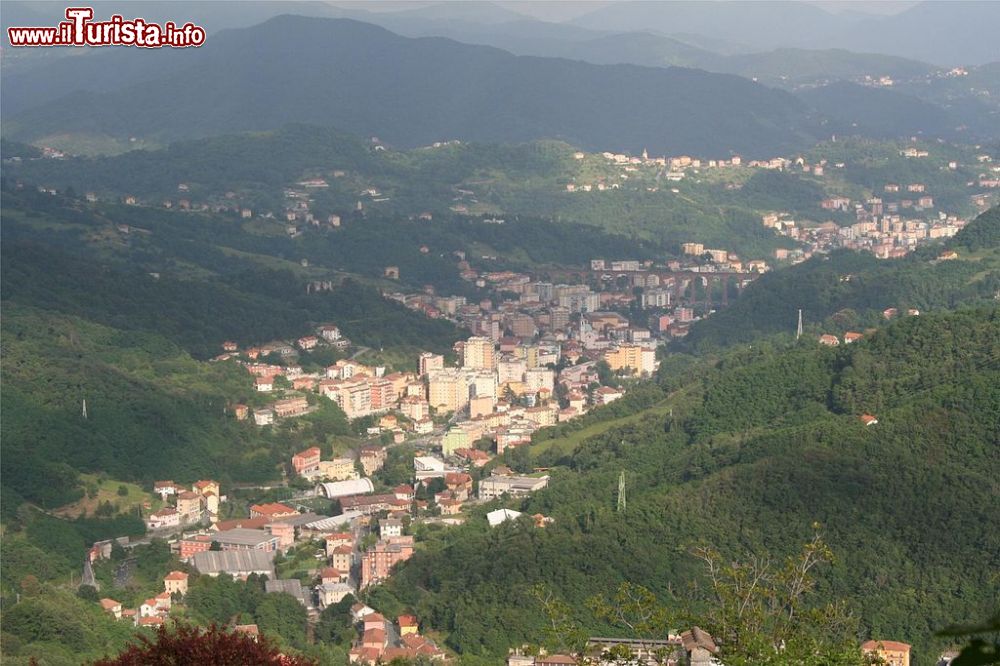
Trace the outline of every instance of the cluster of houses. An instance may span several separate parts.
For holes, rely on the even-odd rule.
[[[129,622],[135,626],[146,627],[157,627],[163,625],[169,617],[174,600],[182,597],[187,594],[189,574],[181,571],[171,571],[163,579],[164,591],[146,600],[137,608],[123,608],[122,602],[109,598],[102,598],[98,602],[104,611],[111,615],[117,620]]]
[[[821,334],[818,339],[819,344],[826,346],[839,346],[841,343],[841,338],[836,335],[830,334]],[[843,334],[843,344],[851,344],[859,341],[864,338],[864,334],[856,331],[848,331]],[[890,320],[900,316],[900,309],[893,307],[882,310],[883,319]],[[907,316],[920,316],[920,310],[915,308],[909,308],[905,311]],[[842,276],[841,281],[849,281],[852,276]]]
[[[956,235],[967,223],[966,219],[940,211],[934,212],[935,202],[922,183],[897,184],[886,183],[882,197],[874,196],[864,201],[854,201],[844,196],[829,197],[820,202],[820,207],[832,213],[853,214],[854,222],[841,225],[831,220],[820,223],[799,223],[785,212],[769,213],[762,216],[763,225],[799,243],[802,247],[796,250],[780,249],[775,252],[776,258],[796,262],[805,260],[817,253],[841,247],[870,252],[881,258],[901,258],[921,245]]]
[[[544,297],[532,311],[512,310],[482,313],[480,305],[468,306],[463,297],[451,297],[445,306],[458,317],[469,316],[465,323],[479,328],[479,334],[454,344],[457,366],[446,366],[443,354],[423,353],[418,360],[418,372],[387,372],[385,367],[366,365],[356,360],[342,359],[318,372],[305,373],[297,361],[299,351],[307,351],[324,342],[343,341],[335,325],[320,326],[318,335],[299,339],[296,345],[278,342],[241,351],[235,342],[227,341],[216,361],[235,359],[254,377],[255,391],[280,396],[276,401],[251,410],[256,425],[269,426],[277,420],[296,417],[316,409],[314,394],[333,400],[350,419],[379,414],[380,418],[369,434],[391,433],[396,444],[411,436],[439,435],[444,455],[466,451],[477,464],[485,463],[474,444],[485,437],[495,441],[495,454],[529,442],[533,431],[580,416],[594,406],[606,405],[625,394],[615,386],[602,386],[596,362],[605,361],[612,372],[631,377],[650,376],[657,368],[656,341],[647,329],[633,326],[628,318],[614,311],[590,309],[599,305],[598,294],[583,285],[556,285],[527,281],[523,284]],[[315,455],[292,461],[294,470],[312,480],[346,481],[357,477],[354,461],[345,457],[321,462]],[[362,449],[360,463],[368,475],[381,466],[379,446]],[[251,407],[237,403],[229,408],[237,419],[250,419]],[[450,414],[452,423],[442,435],[434,424]],[[539,322],[544,316],[547,327],[558,326],[551,334],[539,336]],[[685,323],[694,319],[691,310],[678,315]],[[416,300],[403,298],[409,306],[418,309]],[[493,275],[494,280],[514,277]]]
[[[351,612],[360,636],[348,654],[350,663],[368,666],[400,660],[411,663],[425,660],[436,661],[445,659],[446,655],[431,639],[421,635],[418,618],[412,614],[401,615],[393,622],[366,605],[358,603],[352,606]]]
[[[953,237],[966,223],[965,219],[936,210],[935,202],[924,183],[915,182],[907,184],[885,183],[881,197],[875,196],[859,203],[845,196],[831,196],[819,202],[821,208],[832,213],[855,213],[856,222],[847,226],[830,221],[822,223],[795,221],[790,214],[770,213],[763,216],[764,225],[797,242],[801,246],[794,250],[782,249],[775,254],[777,259],[806,260],[814,253],[841,247],[870,251],[882,258],[902,257],[919,245],[935,239]],[[605,161],[622,169],[616,176],[600,178],[591,183],[571,182],[564,186],[567,192],[610,191],[620,189],[633,173],[647,167],[671,181],[682,181],[686,175],[704,170],[737,167],[801,172],[816,177],[824,177],[827,168],[843,169],[848,166],[841,161],[831,165],[825,158],[812,163],[804,157],[746,161],[737,156],[729,160],[706,160],[685,156],[651,158],[644,150],[642,157],[605,152],[601,155]],[[1000,167],[991,167],[989,155],[980,155],[975,158],[985,169],[965,184],[984,192],[972,195],[973,203],[980,208],[989,207],[990,191],[1000,188]],[[900,150],[898,155],[910,159],[928,158],[930,151],[913,144]],[[955,172],[961,167],[956,160],[947,162],[947,170]],[[719,257],[712,257],[716,263],[726,263],[725,251],[718,249]],[[587,153],[578,152],[573,155],[578,161],[587,158]],[[659,188],[652,186],[645,189],[653,191]],[[684,250],[689,254],[703,254]]]
[[[592,259],[588,268],[547,271],[541,278],[510,270],[479,272],[471,269],[462,252],[458,252],[460,277],[494,293],[492,298],[471,302],[463,296],[436,296],[430,288],[419,294],[391,293],[387,296],[431,318],[446,318],[478,335],[498,343],[512,341],[537,349],[540,364],[558,363],[563,357],[571,364],[587,352],[622,345],[637,345],[654,349],[660,339],[684,335],[694,316],[694,306],[701,302],[710,306],[713,292],[719,293],[725,303],[728,288],[742,289],[770,267],[762,260],[743,262],[735,255],[721,250],[720,263],[704,261],[708,254],[700,244],[690,244],[683,258],[665,261]],[[617,313],[639,309],[643,310],[642,321],[630,321]]]
[[[197,524],[206,521],[213,522],[217,520],[220,502],[224,501],[225,497],[221,495],[219,482],[212,480],[201,480],[194,483],[190,490],[169,480],[155,482],[153,491],[167,505],[151,513],[145,520],[147,529],[151,531],[166,530]]]
[[[445,434],[439,454],[418,450],[413,459],[415,485],[429,488],[436,478],[441,488],[425,500],[417,500],[413,486],[400,485],[388,492],[376,493],[373,480],[352,470],[350,477],[332,481],[319,476],[324,468],[318,447],[311,447],[292,456],[292,466],[298,476],[308,480],[320,480],[315,487],[315,496],[337,501],[345,512],[361,516],[371,516],[385,511],[391,520],[398,520],[406,516],[428,515],[457,516],[468,502],[488,501],[506,496],[513,497],[523,496],[547,486],[548,475],[518,476],[505,466],[495,466],[491,475],[480,480],[476,497],[470,468],[483,466],[493,458],[493,454],[474,448],[449,448],[450,438]],[[361,466],[368,460],[375,460],[384,465],[385,447],[367,446],[361,449]],[[393,537],[402,536],[402,532],[391,523],[380,525],[380,535]],[[377,467],[365,466],[365,475],[377,471]],[[379,579],[383,575],[377,574],[367,580]]]
[[[176,524],[179,535],[169,541],[174,552],[192,570],[206,576],[226,575],[244,580],[253,575],[264,576],[266,592],[291,594],[313,616],[361,590],[387,580],[395,566],[413,556],[415,539],[408,533],[408,524],[438,506],[443,515],[455,514],[465,503],[525,495],[547,486],[547,475],[518,476],[502,466],[480,482],[477,500],[471,474],[441,458],[424,455],[414,458],[415,482],[427,486],[439,479],[441,490],[426,500],[417,500],[413,486],[403,484],[386,493],[375,493],[373,481],[353,470],[347,479],[317,483],[315,495],[339,501],[343,512],[333,517],[303,511],[278,501],[250,505],[247,518],[218,520],[217,510],[209,514],[191,509],[189,522]],[[416,618],[402,615],[393,625],[367,607],[356,605],[354,611],[360,635],[351,653],[351,661],[370,664],[398,657],[440,659],[445,655],[432,641],[420,635]],[[108,613],[139,626],[158,626],[168,621],[173,603],[187,593],[189,573],[174,570],[164,577],[164,591],[132,610],[110,598],[99,601]],[[305,543],[318,545],[316,566],[309,579],[276,577],[275,556]],[[205,497],[219,497],[219,483],[199,480],[190,491],[169,481],[155,482],[154,489],[161,498],[183,500],[188,493],[198,494],[203,512]],[[323,463],[318,446],[294,454],[291,465],[296,474],[309,479]],[[488,513],[487,520],[493,527],[522,515],[507,508]],[[540,515],[531,517],[538,527],[545,527],[552,520]],[[375,542],[362,544],[362,534],[377,534]],[[256,627],[249,625],[237,629],[256,635]]]
[[[738,255],[727,250],[708,248],[702,243],[692,242],[681,243],[682,254],[689,256],[707,257],[713,265],[721,270],[734,272],[763,273],[770,269],[764,260],[752,260],[745,262],[741,261]],[[688,270],[694,270],[693,266]]]
[[[589,192],[621,189],[623,183],[633,178],[645,168],[647,174],[671,183],[677,183],[692,175],[720,170],[735,169],[790,170],[796,169],[804,173],[819,177],[823,176],[828,165],[827,160],[823,159],[811,164],[803,155],[795,158],[777,157],[760,160],[744,160],[741,156],[735,155],[727,159],[704,159],[687,155],[652,157],[644,150],[641,156],[618,153],[604,152],[600,154],[606,164],[610,164],[621,170],[614,176],[600,177],[592,182],[570,182],[565,185],[566,192]],[[589,156],[583,152],[576,152],[573,157],[577,160],[584,160]],[[645,190],[653,192],[658,191],[658,185],[646,186]],[[731,182],[727,187],[731,189],[739,186]],[[843,164],[837,163],[838,167],[843,168]]]
[[[821,334],[818,339],[819,343],[826,346],[840,346],[840,339],[838,336],[830,334]],[[843,336],[843,340],[845,344],[850,344],[863,339],[864,334],[854,331],[846,331]]]

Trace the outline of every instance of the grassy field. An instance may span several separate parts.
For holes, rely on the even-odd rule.
[[[693,389],[689,387],[672,394],[667,398],[653,406],[638,413],[616,419],[596,423],[562,438],[551,439],[530,447],[530,451],[535,458],[544,452],[554,449],[564,454],[568,454],[583,442],[589,438],[601,435],[611,430],[649,419],[659,419],[668,415],[673,409],[681,410],[685,409],[691,401]]]
[[[55,515],[66,518],[76,518],[82,515],[93,515],[100,505],[107,502],[116,508],[116,513],[121,512],[134,513],[141,510],[145,515],[160,508],[164,504],[157,496],[145,491],[139,485],[108,479],[101,480],[97,474],[81,474],[84,487],[89,491],[78,501],[52,511]],[[127,494],[123,495],[119,494],[119,488],[126,488]]]

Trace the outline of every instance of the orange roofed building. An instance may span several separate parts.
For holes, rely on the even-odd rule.
[[[298,515],[298,513],[295,509],[279,503],[256,504],[250,507],[250,518],[265,517],[271,519],[283,518]]]
[[[296,474],[300,475],[304,472],[318,469],[321,457],[321,450],[317,447],[311,447],[294,455],[291,460],[292,466]]]
[[[861,645],[863,652],[876,655],[880,658],[889,666],[910,666],[910,645],[902,642],[888,640],[882,641],[869,640]]]
[[[186,595],[188,588],[188,582],[189,576],[187,573],[179,571],[170,571],[164,578],[165,591],[169,594],[175,594]]]

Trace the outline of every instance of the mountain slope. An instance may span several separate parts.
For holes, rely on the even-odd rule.
[[[1000,525],[995,511],[1000,415],[1000,312],[995,308],[909,318],[890,325],[867,341],[834,351],[809,342],[790,347],[761,344],[704,369],[683,390],[696,398],[693,407],[677,402],[667,418],[662,409],[586,440],[568,455],[551,446],[533,462],[551,469],[550,487],[510,507],[554,517],[554,523],[542,530],[527,522],[490,529],[478,513],[465,525],[431,537],[395,574],[388,591],[437,629],[448,632],[450,645],[466,653],[503,654],[509,645],[540,640],[545,617],[529,588],[544,581],[569,603],[573,616],[595,635],[614,630],[591,616],[584,601],[593,594],[610,594],[622,579],[650,587],[670,610],[700,609],[698,592],[689,586],[703,575],[686,548],[697,543],[712,543],[728,557],[756,549],[778,557],[795,552],[817,520],[836,556],[834,567],[820,575],[818,594],[822,600],[845,598],[860,618],[863,634],[913,642],[915,665],[932,664],[942,646],[931,634],[951,621],[985,615],[996,600]],[[615,512],[618,478],[624,469],[629,502],[625,512]],[[857,416],[865,410],[876,414],[880,423],[866,429]]]
[[[869,76],[889,76],[893,78],[913,78],[925,76],[936,68],[916,60],[873,53],[857,53],[842,49],[813,50],[790,48],[782,48],[771,51],[730,56],[706,65],[705,69],[741,75],[758,80],[769,85],[787,87],[809,82],[843,79],[853,80]]]
[[[33,192],[4,191],[2,289],[3,302],[43,308],[125,330],[167,338],[197,358],[212,358],[228,338],[246,346],[276,339],[294,339],[306,334],[314,324],[334,320],[354,342],[372,347],[422,347],[445,353],[458,337],[458,330],[447,322],[428,319],[382,297],[375,288],[344,277],[344,273],[328,266],[302,267],[298,261],[285,259],[284,253],[300,256],[290,239],[245,232],[234,219],[214,218],[121,206],[94,210],[73,199],[53,198]],[[308,294],[304,285],[312,280],[332,280],[339,288]],[[368,252],[370,262],[379,258]]]
[[[190,67],[154,81],[103,94],[71,94],[57,103],[25,112],[4,124],[9,135],[32,138],[68,132],[164,139],[273,128],[294,121],[337,126],[353,133],[378,136],[389,143],[413,146],[445,139],[517,141],[546,137],[563,139],[590,148],[698,154],[772,154],[811,142],[812,125],[806,107],[789,96],[736,77],[689,70],[592,65],[555,59],[517,57],[495,49],[462,45],[442,39],[406,39],[370,25],[349,21],[283,16],[252,28],[217,36],[189,57]]]
[[[876,137],[899,137],[909,135],[954,135],[959,121],[952,120],[943,108],[895,91],[876,89],[846,82],[839,82],[829,85],[802,91],[797,95],[802,99],[831,119],[831,132],[843,134],[859,134]]]

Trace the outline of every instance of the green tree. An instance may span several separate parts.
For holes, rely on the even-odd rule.
[[[703,562],[710,588],[709,610],[689,616],[692,621],[707,629],[717,640],[720,661],[733,666],[801,664],[807,666],[859,666],[870,662],[858,649],[850,633],[853,623],[842,602],[833,602],[823,605],[811,605],[808,598],[815,588],[814,569],[833,561],[833,553],[817,531],[798,555],[777,564],[769,554],[750,554],[741,561],[729,562],[713,547],[695,547],[691,553]]]
[[[594,596],[588,602],[589,607],[597,618],[615,626],[626,629],[629,635],[642,641],[649,639],[658,639],[669,634],[670,622],[666,609],[660,605],[655,594],[643,586],[629,582],[623,582],[612,597]],[[642,642],[641,647],[644,653],[649,656],[657,663],[664,663],[672,656],[671,652],[660,648],[655,648],[653,644]]]

